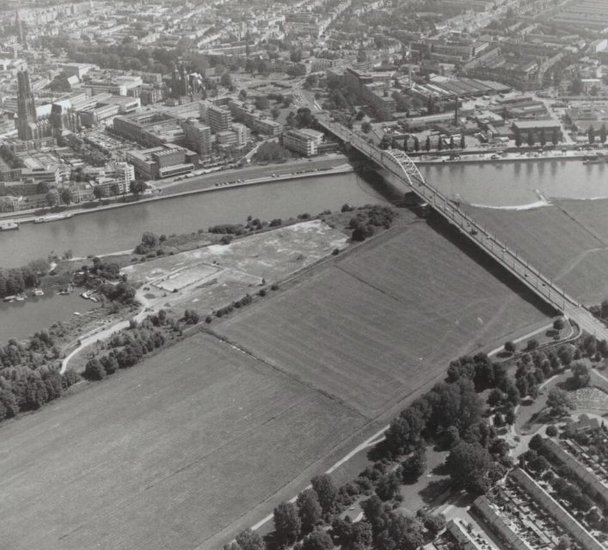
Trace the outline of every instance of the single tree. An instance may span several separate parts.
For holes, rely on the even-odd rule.
[[[552,134],[552,142],[554,146],[558,146],[557,145],[559,142],[560,137],[559,134],[559,130],[556,128],[554,128]]]
[[[533,131],[531,129],[528,133],[527,138],[527,142],[530,147],[534,146],[535,142],[535,136]]]
[[[558,387],[554,387],[549,392],[547,400],[547,406],[550,410],[550,414],[554,416],[559,417],[566,415],[568,411],[574,408],[573,404],[567,392]]]
[[[132,194],[137,196],[143,193],[146,187],[145,183],[143,181],[139,180],[135,180],[130,182],[129,186],[129,190]]]
[[[426,454],[424,446],[422,446],[417,449],[403,462],[401,467],[403,480],[410,483],[416,481],[419,477],[423,475],[426,469],[427,462],[426,461]]]
[[[484,495],[497,479],[497,465],[486,449],[480,445],[475,443],[468,443],[463,441],[450,451],[446,464],[452,481],[456,487],[463,488],[473,495]]]
[[[257,532],[247,529],[239,534],[236,538],[236,542],[241,550],[265,550],[266,546],[264,540]]]
[[[338,494],[338,490],[335,485],[330,475],[326,474],[313,477],[311,481],[312,486],[318,497],[323,513],[330,514],[334,508]]]
[[[600,132],[600,140],[603,145],[605,143],[608,136],[608,133],[607,128],[605,123],[601,125]]]
[[[429,152],[431,148],[431,142],[430,135],[427,135],[425,144],[425,148],[427,152]]]
[[[452,151],[455,147],[455,142],[453,134],[451,137],[450,135],[449,145],[449,147]]]
[[[93,358],[87,362],[85,367],[84,374],[85,378],[92,380],[101,380],[106,377],[106,372],[102,364],[97,358]]]
[[[515,134],[515,144],[517,148],[521,147],[522,143],[522,140],[521,135],[519,131],[518,130]]]
[[[583,388],[588,386],[590,382],[590,375],[588,367],[584,363],[576,362],[571,366],[572,376],[569,380],[569,382],[574,389]]]
[[[275,508],[273,517],[274,521],[276,539],[279,546],[281,548],[291,545],[298,540],[300,533],[300,519],[295,505],[291,503],[287,503],[283,502]]]
[[[322,510],[316,492],[312,489],[306,489],[298,495],[297,502],[298,513],[301,526],[301,533],[304,534],[310,533],[321,518],[322,514]]]
[[[326,531],[321,529],[316,529],[305,538],[302,543],[302,550],[332,550],[334,546],[332,539]]]
[[[595,130],[592,124],[589,128],[588,131],[588,138],[589,144],[594,144],[595,140]]]
[[[59,201],[59,192],[54,188],[49,190],[46,194],[46,200],[47,204],[51,207],[54,207],[58,205]]]
[[[368,133],[370,132],[372,128],[370,123],[368,121],[364,121],[361,126],[361,128],[362,132],[367,134]]]
[[[71,204],[73,201],[73,196],[72,192],[69,188],[65,187],[61,190],[60,196],[61,202],[67,205]]]
[[[461,134],[460,143],[460,149],[464,149],[466,148],[465,137],[464,133]]]
[[[376,493],[384,502],[392,499],[398,494],[401,481],[400,476],[394,471],[383,475],[377,482],[375,487]]]
[[[105,197],[106,193],[106,192],[105,188],[99,185],[96,185],[93,189],[93,194],[95,198],[101,201],[101,199]]]

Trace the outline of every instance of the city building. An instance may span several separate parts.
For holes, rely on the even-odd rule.
[[[197,160],[197,154],[183,147],[173,144],[164,145],[144,150],[131,150],[126,153],[126,160],[134,166],[135,171],[141,178],[150,180],[161,179],[191,172]]]
[[[232,119],[230,111],[222,107],[214,105],[209,105],[206,111],[207,119],[213,133],[223,132],[229,130]]]
[[[317,154],[319,147],[323,141],[324,135],[323,133],[308,129],[302,129],[300,130],[291,130],[283,134],[283,145],[288,149],[304,156],[312,156]]]
[[[116,116],[113,120],[113,128],[116,133],[126,138],[137,142],[144,146],[149,147],[159,146],[166,143],[178,143],[183,141],[184,137],[184,133],[180,119],[160,111],[152,110],[142,113],[138,113],[125,116]]]
[[[185,135],[185,145],[190,149],[197,152],[202,157],[208,157],[211,153],[211,128],[195,119],[191,118],[182,123]]]

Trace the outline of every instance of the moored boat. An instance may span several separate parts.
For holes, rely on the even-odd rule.
[[[6,231],[15,230],[19,229],[19,224],[14,222],[0,222],[0,231]]]

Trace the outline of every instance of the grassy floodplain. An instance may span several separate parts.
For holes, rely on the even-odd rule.
[[[553,279],[567,292],[586,305],[592,305],[600,302],[608,296],[608,280],[605,275],[608,271],[608,222],[604,218],[608,201],[580,201],[556,201],[551,205],[529,210],[504,210],[480,208],[466,208],[474,219],[542,272]]]
[[[210,327],[234,346],[210,335],[195,335],[135,367],[48,406],[45,410],[3,425],[0,443],[1,541],[9,549],[82,550],[97,548],[120,550],[186,550],[218,548],[240,530],[264,517],[279,501],[292,497],[311,477],[333,463],[389,419],[408,398],[444,374],[449,359],[526,332],[547,321],[546,314],[496,276],[495,266],[483,267],[484,257],[462,246],[460,239],[436,230],[423,221],[402,222],[388,232],[302,274],[299,279]]]
[[[371,418],[381,415],[402,399],[444,373],[449,360],[516,333],[524,334],[547,318],[534,306],[523,298],[448,240],[424,223],[418,222],[391,232],[363,249],[345,256],[279,296],[224,322],[219,330],[229,340],[307,383],[331,394]]]

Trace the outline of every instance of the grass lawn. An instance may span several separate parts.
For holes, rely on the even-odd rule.
[[[371,418],[380,415],[420,388],[444,374],[449,361],[459,355],[481,349],[491,343],[503,341],[518,331],[524,333],[546,321],[546,317],[534,306],[481,266],[471,257],[425,223],[415,223],[383,237],[353,254],[347,254],[306,280],[214,327],[231,341],[307,384],[326,392]]]
[[[220,548],[228,531],[232,535],[251,521],[246,514],[284,489],[290,497],[296,490],[287,485],[366,422],[363,417],[321,394],[259,363],[211,337],[198,334],[140,365],[52,404],[43,411],[1,426],[0,464],[3,474],[0,483],[1,547],[13,550],[36,548],[70,550],[105,548],[115,550]],[[306,472],[305,481],[317,472]]]
[[[587,218],[586,212],[589,207],[591,215],[598,209],[594,205],[595,201],[564,201],[566,208],[571,209],[580,220],[577,220],[556,205],[523,211],[513,211],[466,207],[467,211],[484,227],[546,275],[551,278],[577,299],[588,305],[599,303],[608,295],[608,279],[605,275],[608,271],[608,247],[603,238],[599,238],[600,232],[605,230],[608,237],[608,223],[600,221],[598,213]]]

